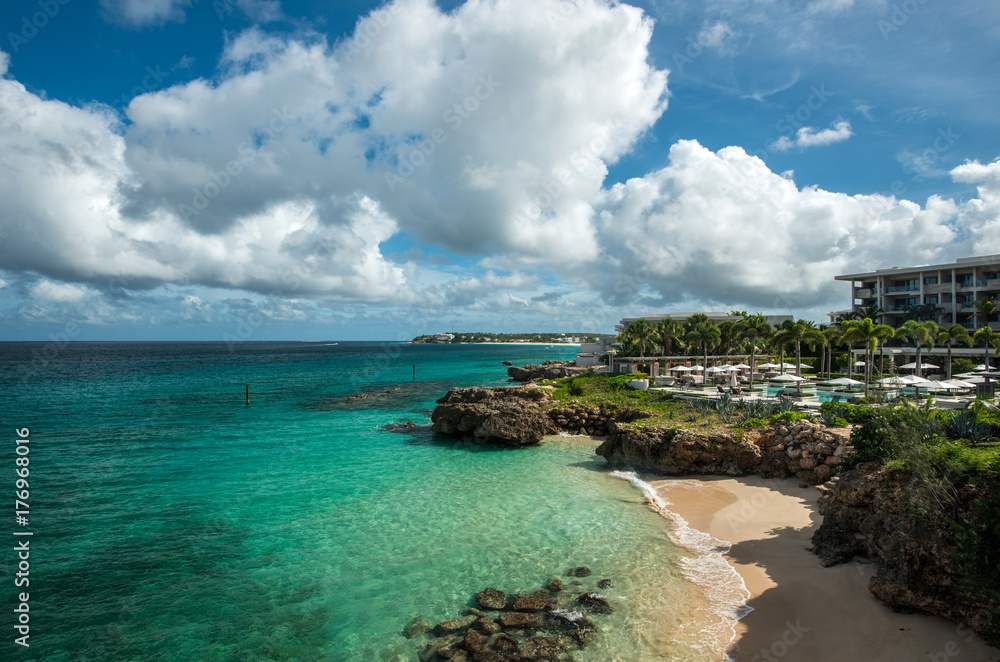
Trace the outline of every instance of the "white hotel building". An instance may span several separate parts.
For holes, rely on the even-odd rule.
[[[986,324],[1000,332],[1000,321],[995,313],[986,321],[972,315],[978,311],[971,302],[1000,298],[1000,254],[958,259],[955,263],[907,267],[895,267],[863,273],[836,276],[836,280],[851,282],[852,309],[831,313],[831,317],[874,303],[886,310],[882,322],[897,327],[905,321],[907,311],[917,306],[933,306],[938,309],[935,321],[942,325],[961,324],[972,331]]]

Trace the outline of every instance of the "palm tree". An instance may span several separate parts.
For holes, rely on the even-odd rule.
[[[775,329],[773,334],[770,339],[772,350],[780,353],[779,361],[780,366],[779,373],[783,375],[785,370],[784,361],[786,349],[790,349],[793,340],[783,335],[790,331],[794,325],[793,320],[787,319],[779,324]]]
[[[741,337],[750,345],[750,387],[751,391],[753,387],[753,375],[755,368],[756,345],[758,341],[766,340],[772,334],[772,328],[763,315],[759,314],[745,316],[739,323]]]
[[[995,333],[990,326],[985,326],[975,331],[972,337],[977,344],[981,343],[985,346],[984,359],[984,366],[986,370],[990,370],[989,353],[990,346],[997,344],[1000,339],[1000,334]]]
[[[841,325],[836,323],[824,328],[823,333],[827,339],[830,349],[827,359],[827,366],[826,371],[828,380],[832,374],[833,351],[834,346],[841,344],[841,340],[843,333]]]
[[[865,342],[866,350],[865,373],[865,395],[867,398],[869,391],[869,384],[871,376],[872,358],[881,341],[893,337],[895,332],[889,325],[877,324],[869,317],[859,321],[850,321],[842,324],[842,342]],[[849,362],[853,362],[853,359],[849,358]]]
[[[734,346],[739,342],[739,326],[736,321],[727,320],[719,324],[720,338],[720,344],[719,351],[727,355],[732,353]]]
[[[656,339],[661,348],[664,356],[670,356],[675,342],[679,344],[684,335],[684,329],[682,324],[677,320],[670,318],[663,318],[658,321],[656,325]]]
[[[825,337],[812,321],[800,320],[788,325],[782,325],[774,337],[774,341],[782,345],[795,346],[796,360],[796,376],[801,377],[801,345],[804,340],[810,340],[814,342],[819,342],[821,338],[825,343]]]
[[[655,334],[655,327],[649,319],[642,318],[631,321],[621,335],[620,340],[624,344],[633,348],[638,345],[640,359],[644,357],[645,345],[650,342]]]
[[[856,312],[858,316],[857,319],[862,320],[867,318],[877,323],[884,315],[886,311],[875,302],[859,307]]]
[[[705,376],[707,377],[708,361],[708,348],[717,344],[722,336],[718,327],[719,326],[702,314],[706,321],[699,321],[690,326],[686,338],[689,342],[700,344],[703,351]]]
[[[998,305],[997,299],[993,298],[989,298],[982,300],[973,300],[971,303],[978,311],[971,316],[980,318],[984,326],[988,326],[990,317],[995,313]]]
[[[947,366],[946,373],[949,380],[952,378],[952,348],[956,342],[963,344],[970,347],[973,345],[973,340],[964,326],[960,324],[953,324],[946,329],[942,326],[936,338],[938,344],[947,345],[948,350],[947,357]]]
[[[914,320],[909,320],[903,324],[900,328],[895,331],[895,337],[913,340],[916,347],[916,368],[915,375],[920,378],[922,369],[921,358],[921,352],[924,345],[929,349],[933,348],[939,332],[940,328],[934,321],[917,322]]]
[[[826,358],[827,354],[826,349],[830,344],[830,340],[823,329],[817,328],[815,336],[810,335],[809,337],[803,338],[803,342],[813,350],[818,346],[820,350],[820,359],[818,363],[817,377],[822,378],[826,365]]]

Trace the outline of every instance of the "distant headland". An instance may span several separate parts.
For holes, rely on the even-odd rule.
[[[461,333],[441,333],[417,336],[411,340],[412,343],[479,344],[513,343],[518,344],[562,344],[577,345],[587,343],[596,343],[602,338],[613,338],[613,334],[586,333],[578,332],[557,333],[549,332],[509,333],[487,332],[463,332]]]

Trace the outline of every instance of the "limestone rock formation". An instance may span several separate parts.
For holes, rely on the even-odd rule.
[[[861,464],[841,475],[819,500],[819,512],[825,518],[813,537],[813,550],[826,566],[849,561],[856,556],[864,556],[878,563],[878,571],[869,584],[869,589],[876,597],[895,611],[935,614],[964,625],[981,634],[985,634],[990,615],[987,606],[961,589],[961,573],[954,563],[957,548],[951,536],[945,514],[922,498],[918,480],[906,471],[888,471],[875,464]],[[984,487],[966,484],[958,496],[957,510],[947,517],[970,518],[972,501],[983,494]]]
[[[478,442],[518,447],[536,444],[545,436],[557,433],[558,429],[549,416],[539,407],[539,403],[548,397],[547,392],[541,389],[472,387],[468,388],[453,388],[442,398],[437,401],[438,405],[432,415],[432,430],[440,433],[468,437]]]
[[[526,382],[561,378],[576,375],[583,372],[588,368],[576,366],[575,361],[547,361],[543,364],[530,364],[518,367],[514,366],[508,368],[508,376],[515,381]]]

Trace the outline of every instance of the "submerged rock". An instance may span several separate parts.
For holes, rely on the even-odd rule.
[[[613,588],[614,585],[611,579],[606,578],[599,581],[598,580],[597,587],[603,589]]]
[[[509,608],[516,611],[524,611],[528,612],[545,611],[554,607],[554,605],[544,598],[528,597],[524,598],[518,598],[512,601]]]
[[[584,566],[575,567],[568,571],[568,576],[577,577],[586,577],[591,575],[592,571],[588,567]]]
[[[498,619],[501,625],[505,628],[529,628],[534,629],[541,628],[544,624],[544,618],[543,614],[535,612],[506,612],[501,614]]]
[[[551,578],[545,587],[548,591],[552,592],[556,592],[564,590],[564,585],[562,581],[557,578]]]
[[[429,632],[432,628],[432,624],[425,618],[421,616],[417,616],[410,621],[404,628],[405,635],[409,638],[414,638]]]
[[[434,629],[435,633],[440,635],[460,632],[469,628],[478,618],[473,615],[443,621],[437,624]]]
[[[613,609],[607,600],[605,596],[595,593],[583,593],[578,599],[578,603],[586,607],[594,613],[612,613]]]
[[[470,652],[475,652],[482,648],[485,640],[484,635],[475,630],[468,630],[459,645],[462,648]]]
[[[483,609],[498,610],[505,609],[507,602],[507,597],[505,593],[496,589],[491,588],[487,588],[477,594],[476,598],[478,603]]]
[[[551,637],[533,637],[524,643],[521,647],[521,660],[529,660],[546,661],[563,659],[567,649],[559,640]]]
[[[491,618],[487,616],[483,616],[478,618],[473,627],[478,631],[486,635],[491,635],[499,633],[502,628]]]

